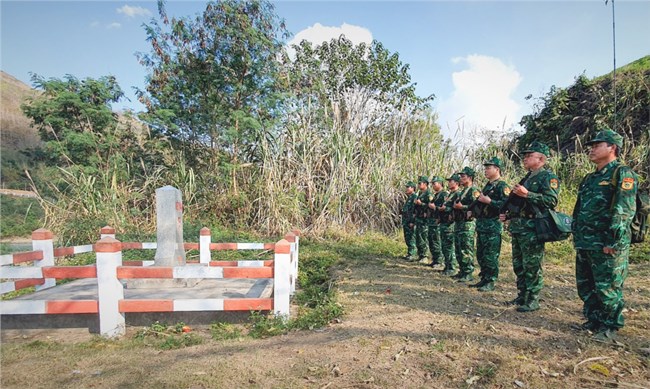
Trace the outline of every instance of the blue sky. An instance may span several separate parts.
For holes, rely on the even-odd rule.
[[[391,52],[398,52],[403,62],[409,64],[418,95],[436,94],[434,105],[446,136],[453,137],[457,127],[497,130],[510,126],[532,110],[531,102],[525,100],[526,95],[541,96],[553,85],[566,88],[581,73],[594,77],[611,71],[613,65],[612,36],[612,7],[601,0],[563,1],[359,1],[275,1],[276,13],[285,20],[293,39],[309,39],[316,43],[343,33],[355,42],[377,39]],[[140,112],[143,108],[134,97],[132,87],[144,87],[145,70],[137,61],[134,53],[150,51],[142,25],[157,15],[156,2],[104,1],[2,1],[0,5],[1,19],[1,69],[30,85],[30,72],[49,78],[61,78],[68,73],[80,78],[114,75],[130,100],[116,105],[115,109],[130,108]],[[616,54],[618,67],[650,53],[650,2],[616,0]],[[194,15],[204,9],[205,1],[169,1],[167,5],[169,14],[180,16]]]

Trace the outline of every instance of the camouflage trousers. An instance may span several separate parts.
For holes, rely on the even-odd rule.
[[[433,264],[442,264],[444,260],[442,252],[441,245],[440,229],[438,223],[429,223],[428,228],[428,244]]]
[[[606,254],[599,250],[577,250],[576,261],[576,279],[578,295],[583,302],[583,314],[589,321],[611,329],[616,329],[624,327],[624,319],[622,312],[624,307],[623,290],[623,285],[628,273],[629,247],[618,252],[614,255]]]
[[[501,248],[501,232],[485,232],[477,231],[477,244],[476,253],[477,261],[480,267],[480,271],[479,276],[481,280],[493,283],[498,279],[499,271],[499,259]]]
[[[452,270],[456,269],[455,249],[454,238],[454,224],[448,224],[442,223],[438,225],[440,237],[441,245],[441,251],[443,255],[444,259],[445,270]]]
[[[417,249],[417,253],[419,257],[426,257],[428,249],[428,228],[427,224],[426,219],[416,219],[416,226],[415,237]]]
[[[412,257],[416,255],[415,229],[415,224],[412,228],[407,224],[403,224],[403,228],[404,238],[407,248],[407,256]]]
[[[543,286],[543,274],[542,267],[544,256],[544,243],[538,241],[534,230],[512,233],[512,255],[513,269],[516,276],[516,281],[518,292],[518,296],[523,298],[525,304],[538,300],[539,294]]]
[[[459,272],[463,275],[471,275],[474,270],[475,240],[475,222],[456,222],[454,227],[455,255],[459,265]]]

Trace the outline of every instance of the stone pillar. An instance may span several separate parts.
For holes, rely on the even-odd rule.
[[[110,338],[121,336],[125,334],[125,317],[124,313],[120,312],[119,305],[120,301],[124,299],[124,292],[123,285],[117,277],[117,268],[122,266],[122,261],[121,242],[111,237],[105,237],[98,241],[94,246],[96,254],[97,284],[98,288],[98,301],[100,328],[100,332],[102,336]]]
[[[179,190],[171,186],[165,186],[156,190],[157,233],[157,247],[155,257],[155,266],[183,266],[187,263],[183,244],[183,208],[181,194]]]

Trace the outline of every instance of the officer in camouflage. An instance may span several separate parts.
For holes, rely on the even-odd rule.
[[[455,277],[460,282],[467,282],[473,280],[475,248],[475,227],[476,223],[473,217],[468,217],[468,206],[479,197],[480,193],[479,189],[473,185],[473,180],[475,176],[475,171],[469,167],[464,167],[459,174],[461,187],[461,192],[453,206],[455,223],[454,228],[456,258],[459,265],[459,272]]]
[[[476,219],[477,247],[476,252],[477,260],[481,270],[479,274],[480,279],[478,283],[469,286],[477,287],[480,292],[493,291],[499,274],[499,259],[501,248],[502,223],[499,219],[499,212],[510,193],[510,188],[501,178],[502,165],[499,158],[494,157],[483,163],[486,177],[488,181],[470,211]]]
[[[428,242],[432,260],[430,266],[436,268],[444,263],[444,258],[442,253],[438,213],[437,208],[443,204],[445,196],[447,196],[448,192],[444,190],[443,183],[444,181],[442,177],[438,176],[433,176],[430,181],[433,192],[433,201],[428,204],[429,209],[428,226]]]
[[[416,253],[415,234],[415,200],[417,199],[417,195],[415,192],[416,184],[409,180],[406,184],[406,192],[407,198],[401,210],[403,233],[404,231],[404,238],[407,248],[407,255],[403,257],[406,260],[413,260]]]
[[[438,226],[440,233],[441,245],[441,249],[444,259],[444,264],[443,275],[454,276],[456,272],[455,246],[454,241],[454,232],[453,205],[456,201],[458,194],[460,193],[459,189],[460,176],[454,173],[451,177],[447,178],[447,185],[448,191],[441,201],[441,205],[437,206],[439,222]]]
[[[560,190],[559,178],[551,171],[544,168],[547,159],[550,154],[549,147],[539,142],[533,141],[524,152],[523,166],[531,173],[522,184],[518,184],[513,187],[510,202],[515,198],[521,199],[521,205],[515,209],[510,209],[500,215],[500,221],[511,219],[509,229],[512,236],[512,255],[513,267],[516,277],[518,296],[507,303],[519,305],[517,312],[531,312],[539,309],[539,294],[543,286],[543,273],[542,268],[545,245],[537,239],[533,220],[536,214],[536,210],[543,213],[556,207]]]
[[[638,181],[635,173],[617,160],[624,139],[611,129],[604,129],[596,134],[587,144],[590,148],[589,159],[596,166],[596,170],[585,177],[580,185],[573,215],[574,222],[573,226],[574,244],[577,252],[576,259],[576,278],[578,295],[583,302],[583,313],[587,320],[581,328],[595,332],[593,339],[604,342],[615,342],[616,331],[624,326],[624,319],[622,313],[624,306],[623,285],[628,273],[628,264],[630,244],[630,226],[636,210],[636,194],[638,187]]]
[[[419,260],[423,262],[427,260],[428,240],[428,233],[427,218],[429,211],[428,204],[433,200],[433,196],[428,186],[429,181],[427,176],[420,176],[418,179],[418,187],[419,191],[415,203],[416,244],[418,256]]]

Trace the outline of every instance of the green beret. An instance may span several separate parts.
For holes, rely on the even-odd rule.
[[[458,182],[460,182],[460,178],[459,174],[455,173],[451,175],[452,176],[446,179],[448,181],[452,180]]]
[[[586,142],[586,145],[590,145],[594,143],[602,142],[606,142],[610,144],[614,144],[621,148],[623,141],[623,137],[617,133],[608,128],[605,128],[597,133],[590,141]]]
[[[439,176],[433,176],[430,181],[432,183],[438,182],[443,183],[444,181],[443,177]]]
[[[419,176],[418,179],[418,183],[427,183],[428,185],[429,181],[429,180],[427,176]]]
[[[496,157],[493,157],[483,163],[484,166],[487,166],[492,165],[498,167],[500,170],[502,167],[502,163],[500,159]]]
[[[472,178],[476,177],[475,176],[475,172],[472,168],[465,166],[458,174],[464,174]]]
[[[408,187],[416,188],[416,184],[412,181],[408,181],[405,186]]]
[[[542,143],[537,141],[533,141],[523,152],[524,154],[534,152],[538,152],[545,155],[547,157],[551,156],[550,155],[550,151],[548,146]]]

